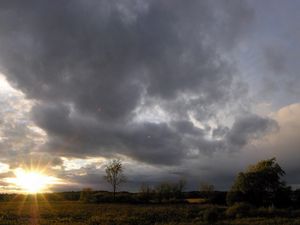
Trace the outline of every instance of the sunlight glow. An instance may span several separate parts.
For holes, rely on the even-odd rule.
[[[15,177],[13,178],[7,178],[7,182],[8,182],[17,186],[16,187],[20,188],[22,192],[28,193],[31,194],[39,193],[43,192],[48,191],[49,187],[52,185],[59,183],[59,179],[55,177],[46,175],[41,172],[32,170],[27,171],[21,168],[19,168],[15,170]]]

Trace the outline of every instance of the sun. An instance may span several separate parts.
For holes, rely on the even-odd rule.
[[[44,174],[41,172],[32,170],[28,170],[28,171],[21,168],[19,168],[14,171],[16,177],[12,178],[8,178],[9,183],[13,184],[23,192],[31,194],[34,194],[43,192],[48,191],[48,188],[52,185],[57,183],[57,178]]]

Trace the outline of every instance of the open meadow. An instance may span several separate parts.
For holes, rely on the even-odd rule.
[[[103,204],[98,204],[84,203],[76,201],[59,201],[49,202],[45,201],[33,202],[28,202],[13,201],[9,202],[4,202],[0,203],[0,224],[5,225],[85,225],[178,225],[224,224],[232,224],[241,225],[246,224],[269,225],[287,225],[300,224],[300,211],[295,211],[268,209],[259,209],[244,211],[241,207],[235,211],[229,212],[228,208],[219,206],[192,204],[114,204],[107,203]]]

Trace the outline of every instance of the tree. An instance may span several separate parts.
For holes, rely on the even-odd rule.
[[[179,200],[183,198],[183,191],[185,187],[186,182],[184,179],[180,179],[179,181],[175,183],[165,182],[159,184],[155,189],[156,194],[159,201],[165,200],[168,201],[171,199],[175,200],[175,199]]]
[[[249,166],[246,172],[239,173],[231,189],[227,195],[227,203],[230,205],[236,202],[247,202],[259,206],[266,206],[275,205],[280,194],[286,193],[289,188],[285,184],[281,178],[285,174],[284,170],[280,167],[275,158],[270,159],[261,161],[254,165]]]
[[[173,194],[173,185],[171,183],[167,182],[162,182],[164,183],[160,183],[157,187],[156,185],[155,192],[156,194],[159,202],[163,201],[164,200],[169,201]]]
[[[173,187],[175,198],[180,199],[182,199],[184,196],[184,190],[186,185],[186,181],[185,179],[181,179],[175,184],[174,185],[174,189]]]
[[[153,197],[155,193],[154,189],[153,189],[148,185],[144,183],[143,183],[140,188],[139,195],[139,199],[143,201],[144,202],[149,202]]]
[[[80,201],[87,202],[89,202],[93,200],[93,190],[90,188],[83,188],[80,194]]]
[[[124,174],[123,173],[123,167],[122,162],[118,159],[113,159],[104,167],[106,168],[105,170],[106,176],[105,174],[104,178],[108,183],[112,185],[113,191],[113,198],[115,199],[116,190],[120,184],[126,182],[126,178]]]

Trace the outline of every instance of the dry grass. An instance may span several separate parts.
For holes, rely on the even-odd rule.
[[[202,204],[207,202],[207,200],[203,198],[187,198],[186,201],[191,204]]]
[[[133,205],[127,204],[88,204],[72,201],[59,201],[53,202],[39,201],[37,205],[33,202],[26,202],[22,204],[18,201],[16,202],[4,202],[0,203],[0,225],[90,225],[180,225],[229,224],[241,225],[248,224],[265,225],[269,224],[292,225],[300,224],[300,217],[289,218],[289,216],[277,217],[274,216],[270,217],[260,216],[262,217],[254,217],[236,218],[230,219],[226,217],[225,211],[226,207],[212,207],[215,209],[214,213],[219,213],[217,220],[210,221],[206,221],[205,218],[209,218],[212,206],[207,205],[187,204],[175,204],[171,205],[163,204]]]

